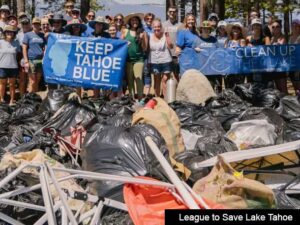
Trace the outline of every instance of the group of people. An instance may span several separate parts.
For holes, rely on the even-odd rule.
[[[49,32],[78,36],[117,39],[122,39],[128,41],[128,52],[126,68],[126,75],[124,76],[123,89],[118,92],[110,93],[111,98],[122,95],[126,91],[140,101],[149,94],[153,83],[155,97],[165,95],[167,80],[172,76],[180,80],[178,58],[184,48],[193,48],[197,53],[206,48],[232,48],[248,46],[267,45],[295,44],[300,43],[300,20],[292,20],[292,30],[289,40],[286,40],[282,30],[282,23],[270,16],[267,24],[263,25],[258,12],[252,12],[250,16],[250,27],[245,27],[239,22],[226,23],[225,21],[220,21],[217,14],[212,13],[207,20],[202,22],[198,30],[195,15],[187,14],[182,24],[177,19],[177,7],[170,7],[167,11],[168,19],[163,22],[152,13],[133,13],[125,16],[118,14],[113,17],[96,17],[96,13],[90,10],[83,21],[80,17],[80,10],[72,1],[65,3],[65,14],[50,13],[41,18],[34,18],[30,20],[25,13],[19,13],[17,17],[11,14],[8,5],[2,5],[0,9],[0,102],[5,102],[6,87],[9,83],[10,104],[15,104],[15,90],[17,85],[21,96],[27,92],[38,92],[42,78],[42,61],[47,42]],[[241,75],[217,75],[208,77],[216,91],[221,91],[222,87],[231,88],[236,84],[247,82],[259,82],[267,85],[271,80],[280,91],[287,93],[287,73],[278,73],[276,74],[252,74],[247,76]],[[295,90],[300,90],[300,80],[299,73],[290,73],[290,78],[294,85]],[[93,90],[93,96],[98,97],[101,90]],[[77,94],[82,95],[82,88],[77,88]],[[48,89],[57,87],[49,84]]]

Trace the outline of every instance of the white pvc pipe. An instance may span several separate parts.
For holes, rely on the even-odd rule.
[[[145,139],[150,148],[158,161],[159,161],[161,165],[167,174],[169,178],[174,185],[184,201],[189,208],[190,209],[200,209],[196,202],[190,194],[185,187],[182,182],[176,174],[173,169],[164,157],[163,155],[158,148],[151,138],[152,137],[147,136]]]

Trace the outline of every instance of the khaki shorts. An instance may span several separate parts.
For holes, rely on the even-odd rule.
[[[30,74],[41,73],[41,75],[43,71],[42,66],[42,59],[38,59],[40,60],[29,60],[29,72]]]

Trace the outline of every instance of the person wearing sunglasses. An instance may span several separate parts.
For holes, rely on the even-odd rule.
[[[123,29],[125,28],[124,19],[124,18],[123,14],[122,14],[118,13],[120,14],[115,15],[114,20],[115,25],[116,23],[117,29],[117,37],[120,38],[121,38],[122,30]]]
[[[87,24],[87,29],[82,36],[89,37],[93,35],[91,34],[95,31],[94,30],[89,24],[89,22],[94,21],[96,17],[96,15],[94,11],[89,11],[86,16],[85,18],[86,26]]]
[[[65,29],[63,28],[67,23],[67,22],[64,18],[62,14],[56,13],[58,14],[54,14],[53,18],[49,19],[49,23],[52,28],[52,32],[55,33],[59,33],[61,34],[65,32]]]
[[[287,44],[287,42],[282,32],[282,28],[281,21],[279,20],[275,20],[272,24],[272,32],[271,45],[282,45]],[[287,79],[286,72],[275,72],[277,73],[272,73],[272,79],[273,79],[278,90],[281,92],[288,94],[287,85]]]
[[[68,21],[72,20],[73,16],[72,15],[72,11],[74,8],[74,2],[72,1],[67,1],[65,4],[65,13],[64,18],[67,22]]]
[[[175,46],[171,49],[170,49],[172,57],[173,63],[172,73],[173,73],[175,78],[178,80],[179,80],[179,67],[178,58],[175,52],[175,48],[177,39],[177,33],[181,26],[182,27],[183,26],[181,22],[178,22],[178,15],[177,17],[178,12],[176,7],[174,6],[170,6],[172,7],[169,7],[167,12],[168,18],[169,19],[162,23],[163,28],[165,33],[169,36],[173,46]]]

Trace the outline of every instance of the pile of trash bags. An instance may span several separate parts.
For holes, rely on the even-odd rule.
[[[2,180],[18,167],[16,164],[4,167],[7,157],[18,159],[27,155],[21,163],[34,163],[27,154],[36,151],[44,157],[48,163],[58,164],[66,168],[125,177],[148,177],[165,182],[171,181],[145,141],[146,136],[150,136],[168,163],[172,165],[178,176],[192,186],[201,186],[207,177],[211,176],[211,168],[198,168],[198,163],[223,153],[241,150],[263,147],[299,140],[300,136],[300,103],[297,96],[285,96],[273,89],[263,89],[260,85],[245,84],[235,85],[233,90],[225,90],[221,93],[208,99],[204,105],[181,101],[177,101],[167,104],[161,98],[147,99],[145,106],[139,106],[129,95],[109,101],[104,95],[97,99],[89,98],[80,99],[68,88],[50,91],[45,99],[41,99],[38,94],[26,94],[12,107],[0,103],[0,175]],[[117,181],[97,180],[95,181],[75,177],[73,181],[82,191],[87,190],[92,195],[124,203],[124,183]],[[5,207],[0,204],[0,211],[26,224],[31,224],[38,220],[42,213],[29,209],[18,207]],[[129,224],[133,222],[127,212],[105,206],[101,216],[102,224]],[[0,202],[1,195],[14,190],[19,187],[31,186],[35,184],[28,177],[33,175],[23,172],[0,188]],[[45,204],[40,190],[16,196],[12,199],[22,202],[29,202],[39,205]],[[271,208],[275,207],[270,191],[266,189],[267,205],[257,205],[257,208]],[[254,200],[251,207],[243,203],[239,208],[254,208]],[[226,171],[232,172],[226,163]],[[226,204],[216,201],[226,208]],[[148,104],[151,100],[156,104]]]

